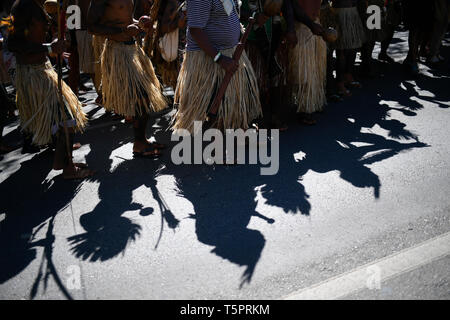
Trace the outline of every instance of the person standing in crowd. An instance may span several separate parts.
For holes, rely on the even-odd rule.
[[[100,82],[95,77],[95,60],[92,35],[88,32],[87,27],[87,15],[90,3],[90,0],[72,0],[75,5],[79,6],[81,13],[81,24],[80,29],[74,30],[75,35],[76,39],[76,45],[79,63],[79,71],[80,71],[88,75],[92,80],[96,91],[99,96],[100,86]],[[83,88],[80,83],[80,88]]]
[[[334,62],[333,55],[336,49],[335,42],[327,42],[327,55],[326,78],[326,91],[327,101],[332,102],[339,102],[343,101],[342,97],[338,94],[337,89],[336,79],[334,75]],[[326,30],[330,28],[336,30],[337,26],[337,20],[336,15],[334,9],[331,5],[331,0],[322,0],[320,12],[320,22],[324,29]]]
[[[187,7],[188,23],[186,51],[178,80],[175,96],[175,103],[179,106],[171,124],[174,130],[183,129],[193,132],[194,126],[194,121],[203,121],[207,119],[209,108],[221,84],[226,72],[233,73],[232,77],[212,126],[221,129],[248,129],[253,121],[262,116],[257,79],[251,63],[244,51],[239,61],[235,61],[231,58],[240,38],[239,4],[237,0],[187,0]]]
[[[12,7],[11,13],[13,24],[7,42],[8,49],[15,54],[17,60],[16,83],[17,95],[16,99],[20,117],[22,129],[32,134],[34,142],[39,145],[49,144],[52,140],[52,136],[56,136],[56,148],[53,169],[58,170],[63,170],[63,178],[68,179],[81,179],[90,176],[95,172],[88,169],[85,164],[73,163],[72,159],[73,137],[74,132],[83,130],[87,119],[76,96],[68,86],[62,81],[61,93],[58,92],[58,77],[47,57],[47,53],[63,54],[65,47],[65,41],[57,39],[50,43],[45,43],[50,18],[46,13],[43,7],[43,1],[31,0],[17,0]],[[64,103],[60,105],[59,93]]]
[[[432,34],[430,41],[429,49],[429,53],[427,58],[427,62],[434,64],[444,60],[439,51],[442,44],[442,40],[444,36],[448,29],[449,22],[450,16],[450,1],[446,0],[434,0],[433,7],[434,8],[433,12],[434,22]]]
[[[301,123],[309,125],[317,123],[312,117],[313,113],[322,111],[326,101],[326,76],[327,54],[327,47],[325,42],[322,37],[325,31],[321,25],[319,19],[321,4],[321,0],[293,0],[294,15],[296,18],[294,25],[297,41],[297,45],[289,51],[289,73],[288,80],[293,90],[292,95],[297,106],[297,111]],[[300,10],[303,18],[297,17]]]
[[[95,83],[95,87],[98,95],[95,101],[97,104],[102,105],[103,103],[101,79],[102,81],[101,64],[101,56],[104,46],[106,40],[105,36],[100,34],[96,34],[89,30],[89,24],[88,27],[88,31],[92,36],[93,55],[94,67],[94,77],[93,79]],[[93,0],[91,0],[89,4],[88,12],[87,21],[89,21],[92,19],[88,15],[95,11],[89,9],[93,5]]]
[[[101,59],[102,85],[103,104],[105,108],[127,118],[132,118],[134,133],[133,157],[155,158],[160,156],[164,145],[157,143],[150,143],[145,136],[150,112],[159,112],[166,108],[167,103],[162,93],[160,83],[156,76],[151,62],[142,49],[136,42],[135,37],[142,31],[141,27],[147,30],[152,27],[153,23],[148,17],[141,17],[140,22],[133,19],[134,4],[133,0],[92,0],[88,15],[89,19],[88,23],[89,29],[92,33],[101,35],[106,37]]]
[[[395,30],[401,23],[401,17],[402,13],[401,0],[386,0],[386,27],[385,31],[384,38],[381,43],[380,54],[379,52],[378,59],[389,63],[393,63],[395,62],[387,53],[390,44],[394,36]]]
[[[417,75],[419,72],[418,62],[419,58],[419,46],[423,41],[427,33],[431,32],[433,25],[433,7],[430,5],[424,5],[422,1],[418,0],[409,0],[402,2],[404,10],[404,21],[406,26],[409,30],[408,42],[409,46],[408,54],[403,63],[407,72],[413,75]]]
[[[338,92],[340,96],[347,97],[351,96],[351,92],[347,89],[360,88],[361,84],[354,79],[353,75],[357,49],[361,48],[365,40],[365,32],[354,0],[333,0],[332,3],[336,13],[338,37],[336,43],[336,53],[337,63],[336,67]]]
[[[364,28],[365,32],[365,38],[366,40],[361,49],[361,74],[370,77],[374,77],[375,73],[372,55],[376,42],[381,42],[385,40],[386,36],[386,23],[385,0],[360,0],[357,5],[359,12],[362,24]],[[380,14],[380,28],[369,29],[367,22],[369,18],[372,13],[368,13],[367,9],[373,6],[377,6]]]
[[[258,0],[245,0],[242,2],[240,18],[243,25],[247,28],[249,18],[254,17],[256,21],[254,26],[250,33],[247,41],[245,50],[248,57],[251,62],[257,78],[261,104],[263,115],[262,123],[258,124],[259,127],[270,127],[271,115],[270,82],[269,76],[270,64],[272,60],[271,54],[273,30],[272,18],[266,15],[263,9],[264,1]]]

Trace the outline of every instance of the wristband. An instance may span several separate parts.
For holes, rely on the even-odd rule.
[[[216,62],[216,64],[222,55],[221,51],[220,53],[219,51],[218,53],[214,58],[214,62]]]

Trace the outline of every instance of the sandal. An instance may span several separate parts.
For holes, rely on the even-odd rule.
[[[152,147],[148,147],[143,151],[138,151],[140,152],[133,151],[133,157],[135,158],[139,158],[156,159],[162,156],[162,155],[159,150],[159,149]]]

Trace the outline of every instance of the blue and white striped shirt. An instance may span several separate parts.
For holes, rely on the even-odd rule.
[[[190,34],[190,28],[201,28],[206,32],[210,41],[215,48],[219,50],[232,48],[238,44],[240,36],[240,25],[238,11],[238,4],[237,0],[187,0],[187,22],[188,26],[187,33],[187,51],[196,51],[201,50]],[[232,1],[234,8],[229,16],[225,10],[222,1]]]

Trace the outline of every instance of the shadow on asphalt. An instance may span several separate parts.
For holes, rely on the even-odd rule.
[[[212,253],[237,265],[245,267],[240,286],[250,282],[265,245],[265,237],[260,231],[247,228],[251,218],[256,217],[271,223],[282,217],[266,217],[257,211],[256,195],[260,194],[266,204],[280,208],[287,214],[309,215],[311,211],[309,197],[301,178],[310,171],[321,173],[337,171],[341,178],[357,188],[371,188],[375,199],[381,197],[382,180],[368,166],[412,149],[427,147],[426,143],[421,142],[417,133],[409,131],[404,123],[390,117],[393,110],[409,117],[417,116],[423,105],[413,97],[432,102],[441,108],[448,108],[441,102],[449,101],[450,93],[443,79],[421,76],[413,83],[406,80],[400,64],[390,65],[379,63],[380,78],[363,81],[365,88],[355,91],[353,97],[341,103],[328,105],[317,126],[307,127],[291,126],[289,131],[280,134],[280,170],[275,176],[261,176],[259,165],[214,166],[202,165],[173,165],[169,159],[170,149],[166,150],[166,155],[160,161],[123,159],[114,169],[110,158],[112,151],[132,141],[132,129],[125,125],[117,125],[113,131],[108,127],[90,131],[80,138],[81,143],[90,144],[90,152],[86,157],[87,163],[93,168],[101,169],[92,180],[99,182],[98,195],[100,200],[92,211],[81,216],[80,223],[85,232],[68,238],[72,253],[79,259],[91,261],[106,261],[124,252],[130,242],[138,240],[142,227],[122,215],[125,211],[140,209],[143,216],[154,214],[157,210],[133,202],[132,191],[142,186],[148,187],[149,196],[157,200],[162,222],[159,239],[164,231],[164,224],[170,229],[182,227],[182,223],[170,209],[170,205],[156,187],[156,176],[161,175],[175,176],[179,194],[193,204],[194,211],[189,217],[195,220],[195,230],[198,241],[213,247]],[[6,218],[0,222],[0,266],[0,284],[20,274],[36,257],[36,246],[45,247],[42,263],[46,260],[49,267],[37,275],[30,298],[35,297],[37,284],[52,275],[67,298],[72,298],[59,280],[57,269],[51,267],[52,229],[53,219],[62,209],[70,205],[81,184],[60,179],[45,180],[51,168],[52,156],[45,151],[22,163],[21,168],[6,179],[0,186],[1,201],[0,212],[6,213]],[[162,130],[155,134],[160,141],[170,143],[170,132]],[[44,227],[48,228],[47,237],[36,242],[33,235]],[[388,138],[369,130],[377,125],[388,132]],[[415,86],[433,94],[419,97]],[[164,129],[168,127],[167,118],[161,118],[160,126]]]

